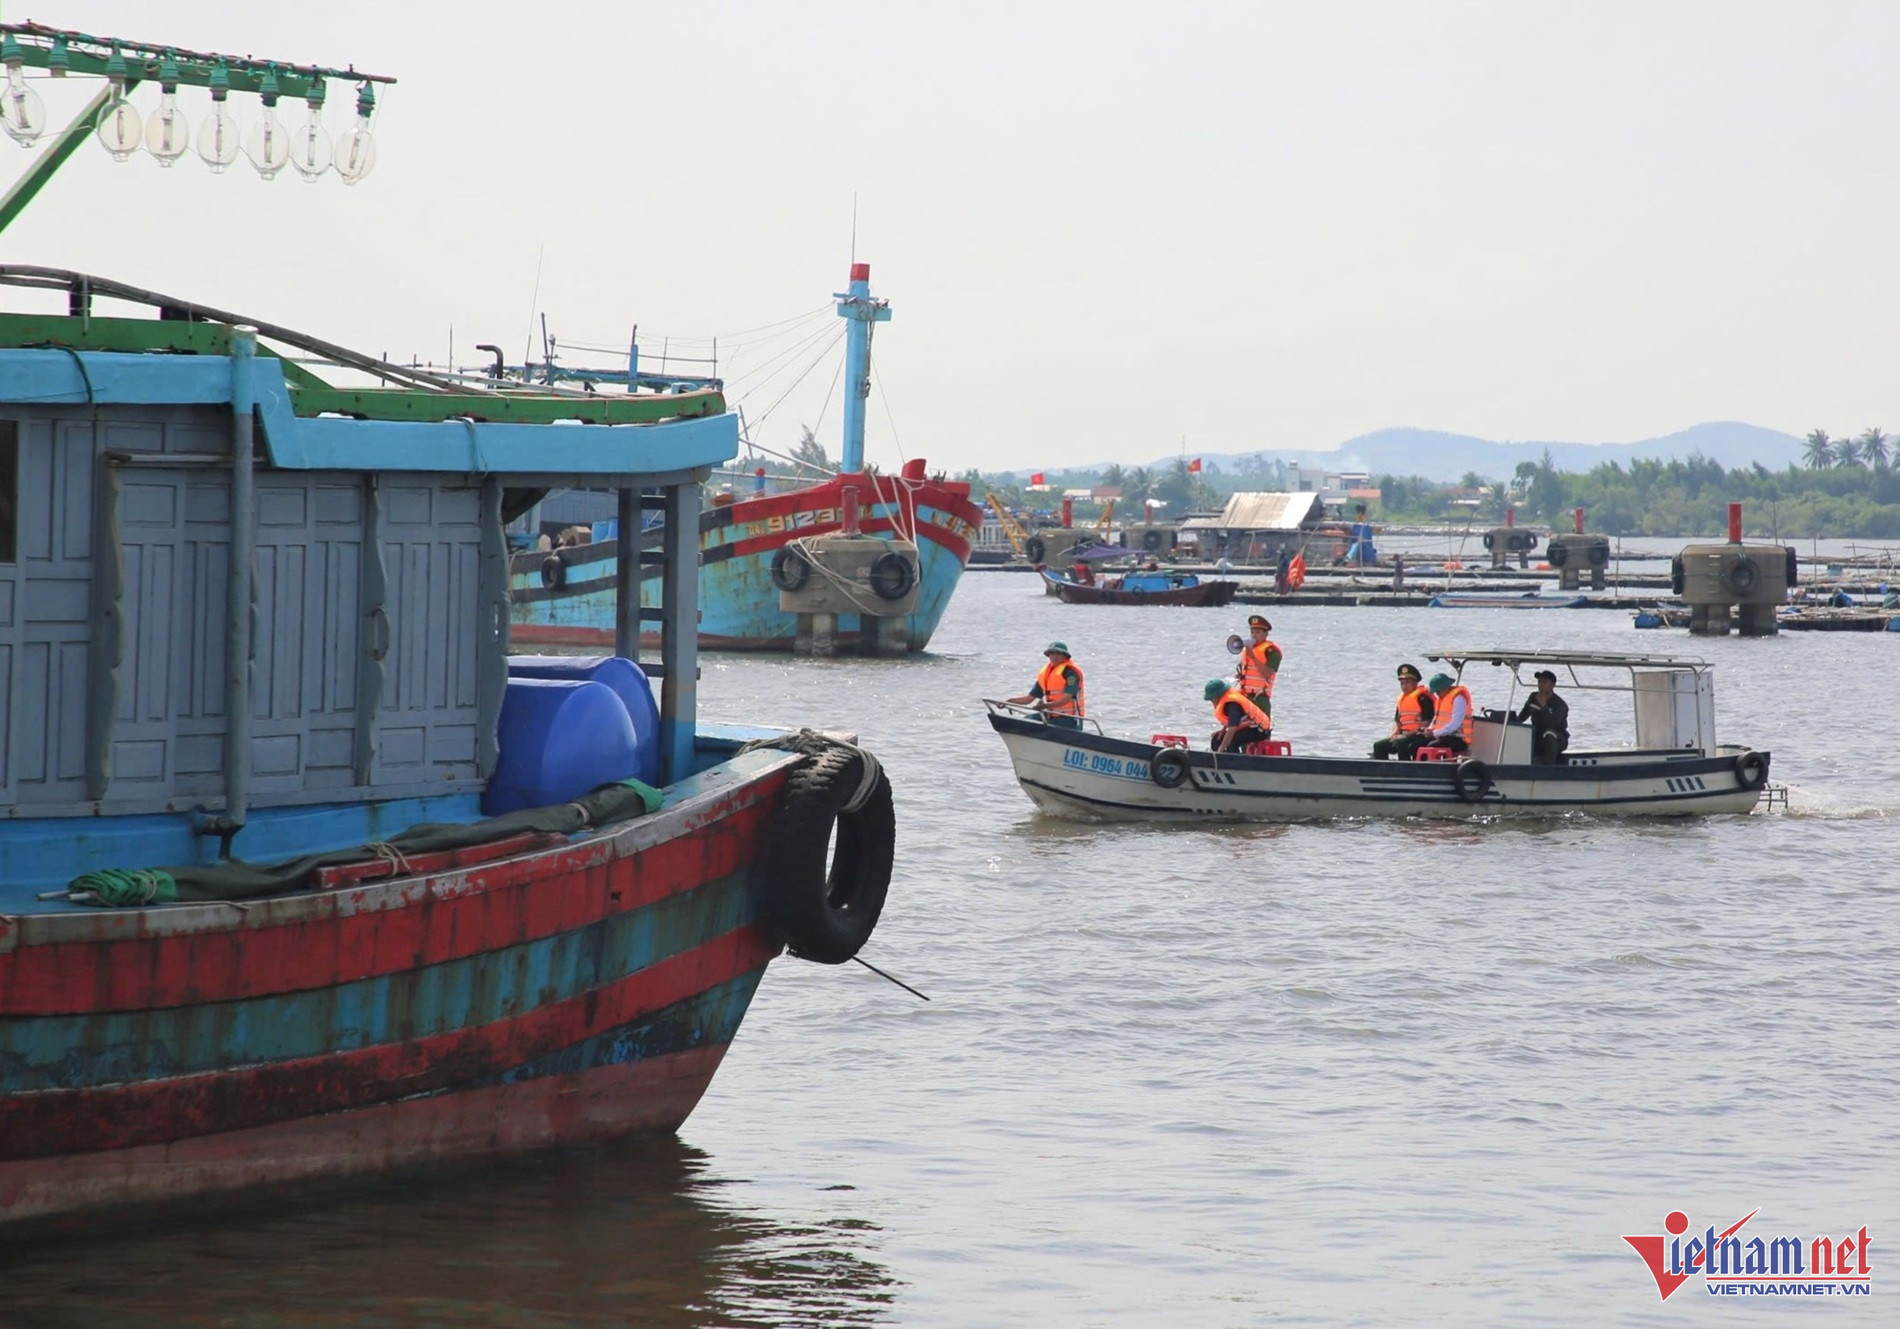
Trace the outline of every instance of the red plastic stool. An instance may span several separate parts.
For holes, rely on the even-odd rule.
[[[1417,761],[1457,761],[1460,754],[1451,749],[1425,746],[1416,750],[1413,758]]]
[[[1151,743],[1158,747],[1171,747],[1184,748],[1188,747],[1188,739],[1185,735],[1156,733],[1151,736]]]
[[[1292,755],[1291,741],[1267,740],[1260,740],[1247,745],[1244,750],[1247,755],[1283,757]]]

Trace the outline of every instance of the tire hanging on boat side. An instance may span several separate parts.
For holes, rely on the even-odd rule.
[[[1453,788],[1460,800],[1467,803],[1474,803],[1482,800],[1489,786],[1488,766],[1480,760],[1467,758],[1457,762],[1452,773]]]
[[[1186,753],[1182,748],[1171,747],[1159,751],[1150,763],[1151,777],[1158,786],[1167,789],[1178,788],[1187,781],[1189,774],[1189,761]]]
[[[1749,751],[1737,756],[1735,763],[1736,778],[1743,789],[1750,790],[1760,789],[1766,782],[1768,777],[1768,760],[1761,752]]]
[[[896,552],[882,554],[873,564],[870,573],[871,586],[875,594],[883,600],[896,601],[908,595],[915,586],[917,578],[916,570],[908,559]]]
[[[566,584],[566,566],[557,555],[550,554],[540,565],[539,574],[543,586],[552,589],[559,589]]]
[[[799,551],[787,546],[779,549],[770,563],[770,573],[773,584],[780,590],[788,593],[799,591],[806,583],[811,573],[811,564]]]
[[[789,773],[782,805],[771,826],[760,863],[766,883],[767,912],[793,955],[820,963],[839,964],[850,961],[870,938],[885,902],[894,863],[895,826],[892,790],[887,775],[864,750],[839,744],[819,751]],[[835,852],[830,844],[836,827]]]
[[[1024,548],[1025,555],[1031,563],[1039,565],[1045,563],[1046,545],[1042,538],[1037,536],[1032,536],[1026,542]]]

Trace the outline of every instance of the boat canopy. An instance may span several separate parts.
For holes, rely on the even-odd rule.
[[[1469,649],[1440,649],[1428,653],[1426,658],[1435,662],[1441,661],[1461,668],[1470,663],[1488,663],[1515,668],[1521,665],[1560,666],[1594,668],[1621,668],[1635,670],[1677,670],[1699,674],[1714,667],[1711,663],[1699,659],[1658,655],[1488,648]]]

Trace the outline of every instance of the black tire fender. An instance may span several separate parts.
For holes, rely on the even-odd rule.
[[[1608,564],[1610,551],[1607,542],[1597,542],[1589,545],[1586,552],[1587,561],[1593,567],[1602,567]]]
[[[1563,542],[1553,541],[1549,547],[1547,554],[1547,561],[1553,569],[1560,569],[1565,566],[1568,556],[1568,548]]]
[[[1189,761],[1184,749],[1173,747],[1158,750],[1150,765],[1151,777],[1158,786],[1167,789],[1177,788],[1186,783],[1189,776]]]
[[[1043,539],[1032,535],[1025,543],[1025,554],[1029,561],[1036,564],[1045,563],[1046,545]]]
[[[1754,561],[1743,554],[1724,572],[1722,580],[1725,587],[1733,594],[1743,597],[1750,595],[1760,584],[1760,572]]]
[[[541,581],[544,587],[559,589],[566,584],[566,566],[557,555],[551,554],[542,561],[539,571]]]
[[[1483,538],[1483,547],[1488,551],[1493,550],[1495,546],[1495,537],[1493,532],[1486,532]]]
[[[811,563],[798,551],[788,546],[779,549],[774,555],[770,565],[770,573],[773,584],[780,590],[788,593],[800,590],[808,581],[811,571]]]
[[[893,796],[888,776],[860,749],[838,746],[823,749],[790,772],[779,811],[770,826],[759,870],[764,878],[767,913],[793,955],[827,965],[845,963],[858,953],[873,932],[886,899],[894,863],[895,827]],[[865,761],[873,762],[867,789]],[[835,827],[835,853],[830,845]]]
[[[887,601],[901,600],[911,592],[916,583],[916,571],[910,559],[894,551],[881,555],[873,564],[870,571],[871,588],[878,597]]]
[[[1678,596],[1683,595],[1686,579],[1685,568],[1681,554],[1677,554],[1672,558],[1670,568],[1670,581],[1672,593]]]
[[[1735,775],[1742,788],[1750,790],[1759,789],[1767,782],[1768,776],[1769,760],[1766,754],[1752,750],[1741,754],[1735,760]]]
[[[1452,777],[1454,790],[1460,800],[1469,803],[1479,802],[1483,799],[1490,783],[1488,769],[1485,763],[1479,760],[1467,758],[1458,761],[1454,767]]]
[[[1784,546],[1786,563],[1786,583],[1788,587],[1795,587],[1798,583],[1798,559],[1795,546]]]
[[[1162,533],[1158,530],[1151,529],[1143,534],[1142,541],[1143,547],[1151,552],[1158,551],[1163,543]]]

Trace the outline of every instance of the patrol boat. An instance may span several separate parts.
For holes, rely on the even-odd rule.
[[[1039,809],[1061,816],[1123,821],[1310,820],[1349,817],[1549,816],[1577,812],[1611,815],[1743,814],[1755,809],[1768,783],[1770,753],[1716,741],[1713,666],[1702,660],[1663,656],[1478,649],[1440,651],[1427,657],[1453,669],[1461,682],[1468,667],[1483,663],[1509,671],[1512,705],[1477,716],[1467,754],[1434,751],[1427,760],[1398,761],[1295,755],[1285,743],[1256,744],[1251,752],[1222,754],[1190,750],[1181,736],[1155,735],[1148,741],[1110,736],[1089,719],[1078,729],[1053,727],[1031,711],[999,701],[986,701],[992,727],[1002,737],[1023,790]],[[1533,690],[1536,669],[1557,671],[1564,691],[1625,695],[1631,707],[1634,740],[1629,746],[1567,751],[1554,763],[1533,763],[1531,727],[1511,720],[1519,690]]]

